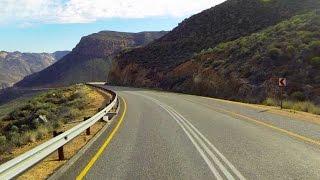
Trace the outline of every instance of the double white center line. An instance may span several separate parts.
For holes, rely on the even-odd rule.
[[[186,119],[180,114],[171,107],[153,98],[141,94],[129,92],[132,94],[142,96],[154,102],[168,112],[183,130],[186,134],[199,153],[206,163],[211,171],[218,180],[225,179],[220,175],[219,170],[223,173],[226,179],[235,180],[234,175],[241,180],[245,180],[244,176],[232,165],[222,153],[218,151],[218,150],[203,134]],[[228,168],[230,169],[232,173],[229,172]],[[225,165],[228,167],[226,169]]]

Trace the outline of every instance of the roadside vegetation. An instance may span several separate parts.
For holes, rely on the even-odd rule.
[[[12,152],[13,149],[23,146],[27,144],[36,142],[52,136],[52,132],[59,129],[68,123],[72,123],[77,120],[83,120],[84,117],[91,116],[96,113],[99,107],[96,106],[94,99],[99,93],[96,91],[84,85],[76,85],[70,87],[53,90],[40,94],[32,98],[23,104],[14,108],[0,119],[0,153],[1,155],[0,162],[11,157],[8,152]]]
[[[313,102],[309,101],[300,101],[288,100],[284,100],[283,103],[283,108],[287,109],[291,109],[297,111],[301,111],[311,113],[313,114],[320,115],[320,106],[315,105]],[[264,105],[271,106],[280,106],[280,101],[272,98],[267,98],[263,103]]]
[[[15,109],[13,108],[19,107],[25,104],[30,98],[19,98],[12,101],[8,102],[4,104],[0,105],[0,119],[2,119],[9,113]]]

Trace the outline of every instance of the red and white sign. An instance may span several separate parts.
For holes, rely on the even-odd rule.
[[[287,82],[286,78],[279,78],[279,87],[286,87],[287,86]]]

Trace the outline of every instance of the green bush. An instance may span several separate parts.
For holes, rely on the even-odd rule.
[[[41,124],[37,118],[33,118],[35,119],[32,119],[31,124],[33,128],[34,129],[38,128]]]
[[[293,108],[295,104],[293,101],[290,101],[284,100],[282,104],[284,109],[295,109]],[[296,108],[295,110],[297,110]]]
[[[68,101],[72,101],[76,99],[81,98],[84,96],[83,93],[79,92],[77,92],[73,94],[68,98]]]
[[[320,49],[320,41],[318,40],[316,41],[312,41],[309,46],[309,49],[314,52],[318,52]]]
[[[19,129],[16,125],[12,125],[10,129],[11,129],[12,132],[18,132],[19,130]]]
[[[43,115],[48,116],[50,114],[50,110],[40,109],[38,109],[35,114],[37,116]]]
[[[295,54],[296,52],[296,50],[294,46],[292,45],[288,45],[286,50],[288,54],[289,53],[291,55]]]
[[[1,135],[0,136],[0,146],[4,146],[5,145],[7,140],[5,136]]]
[[[277,106],[278,104],[276,100],[275,102],[275,100],[271,98],[267,98],[265,101],[264,100],[262,104],[264,105],[271,106]]]
[[[27,137],[26,139],[23,135],[22,137],[18,132],[10,132],[7,137],[8,137],[11,142],[16,146],[18,147],[26,143],[27,141]]]
[[[24,133],[23,136],[25,136],[28,142],[36,142],[38,134],[36,131],[28,131]]]
[[[298,101],[303,101],[307,98],[306,97],[303,92],[299,91],[295,92],[290,95],[291,99]]]
[[[276,60],[281,56],[282,52],[279,48],[271,48],[268,52],[270,58],[274,60]]]
[[[49,133],[50,129],[47,127],[43,126],[39,126],[37,130],[37,139],[41,139],[40,140],[45,138],[48,133]]]
[[[79,99],[77,99],[69,103],[70,105],[76,108],[81,110],[85,108],[87,104],[85,100],[81,98]]]
[[[20,129],[22,130],[20,131],[27,131],[31,128],[26,124],[22,124],[24,125],[21,125]]]
[[[10,147],[10,143],[8,143],[6,136],[0,135],[0,153],[6,152],[7,150],[7,153]]]
[[[318,106],[316,106],[313,104],[308,107],[308,112],[311,113],[315,114],[320,115],[320,107]]]
[[[315,66],[320,66],[320,57],[313,57],[311,60],[311,64]]]
[[[75,118],[80,116],[81,114],[80,110],[78,109],[72,109],[74,108],[70,109],[72,108],[63,107],[58,113],[60,113],[57,115],[63,118],[61,119],[63,119],[65,123],[75,119]]]

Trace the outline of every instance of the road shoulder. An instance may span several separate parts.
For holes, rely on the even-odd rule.
[[[119,113],[115,116],[113,118],[110,124],[105,125],[86,145],[63,166],[56,171],[49,179],[50,180],[55,180],[62,179],[60,180],[69,179],[75,179],[86,166],[88,163],[98,150],[105,140],[105,139],[109,137],[112,131],[115,127],[119,119],[124,112],[123,104],[124,104],[123,100],[120,98],[120,108]]]

